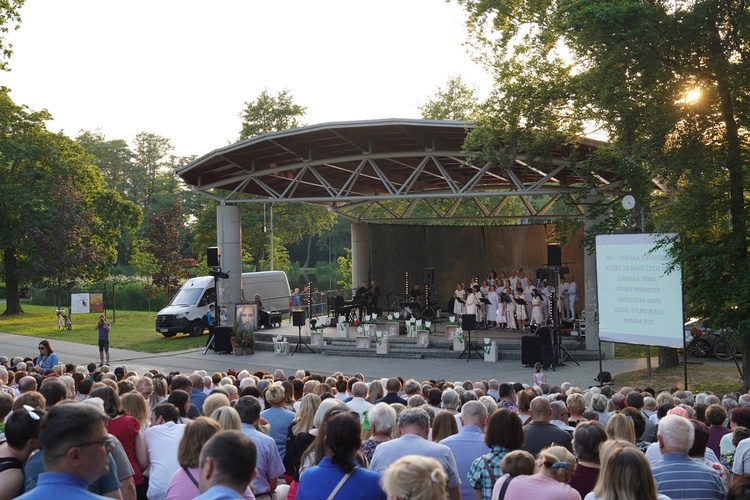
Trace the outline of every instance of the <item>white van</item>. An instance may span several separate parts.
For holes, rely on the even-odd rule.
[[[214,284],[214,278],[210,276],[191,278],[184,284],[166,307],[157,313],[155,329],[165,337],[172,337],[178,333],[188,333],[192,336],[201,336],[204,331],[201,321],[203,316],[208,312],[210,304],[216,303],[216,292]],[[241,279],[243,295],[246,302],[252,302],[255,294],[259,294],[264,305],[265,311],[269,312],[274,310],[288,314],[290,301],[290,289],[286,274],[282,271],[265,271],[263,272],[243,273]]]

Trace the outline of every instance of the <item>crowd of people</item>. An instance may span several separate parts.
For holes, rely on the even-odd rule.
[[[650,388],[573,387],[568,383],[550,387],[541,377],[530,384],[484,380],[446,381],[391,378],[368,380],[361,374],[320,374],[299,370],[293,374],[227,370],[223,372],[162,373],[155,369],[139,374],[122,365],[111,371],[106,364],[44,366],[55,355],[51,343],[42,340],[38,357],[32,359],[0,357],[0,413],[3,435],[0,441],[0,499],[72,498],[165,499],[421,499],[671,499],[750,499],[750,394],[696,394],[675,388],[658,393]]]

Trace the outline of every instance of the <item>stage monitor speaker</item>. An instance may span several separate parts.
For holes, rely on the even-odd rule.
[[[207,265],[210,267],[220,267],[220,258],[219,247],[207,247]]]
[[[232,330],[232,326],[215,326],[214,329],[214,349],[216,353],[221,352],[232,353],[232,347],[230,337]]]
[[[467,330],[472,331],[476,330],[476,314],[464,314],[461,318],[461,326],[462,330]]]
[[[295,310],[292,312],[293,326],[298,327],[305,326],[306,312],[303,310]]]
[[[434,268],[425,268],[424,271],[424,279],[425,285],[430,285],[430,286],[434,285]]]
[[[561,248],[557,245],[547,245],[547,265],[553,267],[560,267],[562,264],[562,255]]]

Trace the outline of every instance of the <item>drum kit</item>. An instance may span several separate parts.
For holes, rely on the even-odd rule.
[[[397,311],[397,318],[407,320],[413,317],[420,319],[432,319],[436,318],[438,302],[434,300],[430,300],[428,307],[425,307],[421,299],[411,297],[405,294],[399,294],[391,307]]]

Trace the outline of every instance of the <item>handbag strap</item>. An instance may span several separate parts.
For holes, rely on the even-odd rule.
[[[339,482],[331,493],[327,498],[327,500],[334,500],[336,496],[339,491],[350,477],[353,473],[359,467],[355,467],[352,471],[343,476]]]
[[[489,466],[486,456],[482,456],[485,468],[487,471],[489,475],[491,480],[491,484],[495,485],[496,479],[490,467]]]
[[[189,468],[182,466],[184,467],[182,467],[185,472],[190,480],[191,480],[196,487],[199,487],[199,483],[198,482],[193,476],[188,469]]]
[[[506,491],[510,482],[516,476],[509,476],[508,478],[503,484],[500,491],[499,490],[498,500],[504,500]]]

